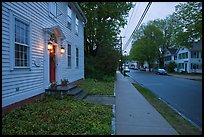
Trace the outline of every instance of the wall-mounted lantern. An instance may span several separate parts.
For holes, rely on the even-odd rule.
[[[53,46],[51,42],[48,42],[48,49],[51,53],[53,49]]]
[[[61,54],[64,54],[65,50],[64,47],[61,46],[61,51],[60,49]]]

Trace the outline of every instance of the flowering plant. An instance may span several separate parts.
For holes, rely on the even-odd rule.
[[[61,79],[61,84],[62,86],[66,86],[68,83],[69,82],[68,79]]]
[[[57,86],[57,82],[52,82],[51,84],[51,88],[56,88]]]

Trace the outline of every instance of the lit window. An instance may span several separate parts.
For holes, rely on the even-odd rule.
[[[79,21],[78,23],[78,17],[76,15],[76,34],[80,33],[79,32],[79,25],[78,27],[79,23],[78,25]]]

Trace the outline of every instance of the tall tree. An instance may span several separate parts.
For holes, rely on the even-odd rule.
[[[187,46],[187,47],[192,43],[198,40],[202,40],[202,2],[189,2],[185,3],[180,3],[180,4],[176,6],[176,12],[174,13],[176,18],[176,22],[177,20],[179,24],[177,27],[177,29],[181,29],[184,31],[180,31],[176,33],[176,41],[177,45]]]
[[[132,6],[132,2],[83,2],[79,3],[86,16],[88,21],[85,28],[85,72],[86,76],[91,75],[95,77],[93,73],[97,75],[100,73],[102,75],[108,74],[109,70],[113,71],[110,73],[114,73],[117,66],[118,66],[117,63],[119,59],[119,54],[117,50],[116,49],[115,51],[116,43],[119,43],[119,38],[118,40],[117,35],[119,35],[121,26],[122,27],[124,27],[127,22],[127,19],[128,13]],[[110,64],[109,61],[113,61]],[[94,63],[95,64],[91,64],[89,63]],[[99,60],[95,59],[100,59],[100,62]],[[96,76],[99,77],[101,76]]]
[[[130,54],[130,58],[135,59],[142,63],[142,61],[147,61],[149,66],[149,70],[152,70],[150,69],[157,59],[158,58],[158,54],[160,54],[159,48],[163,43],[163,34],[161,30],[159,29],[154,25],[150,23],[148,23],[144,28],[144,29],[143,33],[141,37],[135,41],[133,47],[131,49]]]

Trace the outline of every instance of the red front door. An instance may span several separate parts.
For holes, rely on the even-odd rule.
[[[53,46],[53,49],[51,53],[50,51],[50,82],[56,82],[56,65],[55,67],[56,61],[55,48],[55,46]]]

